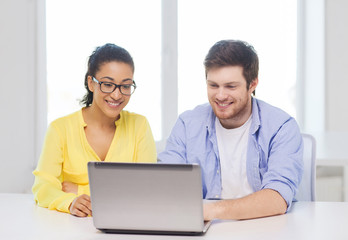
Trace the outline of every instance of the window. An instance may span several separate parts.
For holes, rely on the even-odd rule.
[[[112,42],[127,49],[134,58],[135,66],[135,80],[138,86],[126,109],[146,116],[149,121],[156,141],[166,140],[166,134],[161,133],[163,124],[167,134],[172,126],[162,123],[162,116],[171,111],[183,112],[207,101],[203,61],[210,47],[216,42],[222,39],[242,39],[253,45],[258,53],[260,61],[259,84],[256,91],[256,97],[281,108],[296,118],[295,102],[297,35],[297,1],[291,0],[189,0],[171,0],[170,4],[165,0],[153,0],[149,1],[137,0],[73,0],[46,0],[48,99],[48,122],[77,110],[81,107],[78,101],[86,93],[83,84],[88,57],[97,46]],[[169,107],[161,105],[162,82],[168,81],[168,76],[161,76],[162,57],[164,53],[161,40],[171,38],[170,44],[178,44],[177,55],[173,59],[178,62],[178,100]],[[161,30],[163,22],[168,21],[167,11],[173,13],[177,18],[176,32],[171,37],[163,38]],[[177,12],[171,9],[177,2]],[[162,84],[165,89],[172,85]]]
[[[245,41],[253,45],[258,54],[260,63],[259,84],[256,90],[256,97],[271,104],[280,107],[296,118],[295,99],[297,35],[297,6],[296,1],[290,0],[246,0],[242,1],[236,0],[193,0],[189,1],[178,0],[178,39],[179,97],[178,112],[180,113],[197,105],[207,102],[205,79],[205,73],[203,61],[211,46],[216,42],[223,39],[237,39]]]

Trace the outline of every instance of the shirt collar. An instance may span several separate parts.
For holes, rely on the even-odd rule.
[[[206,127],[209,133],[210,134],[215,131],[215,120],[216,116],[209,102],[209,110],[208,117],[206,123]]]
[[[124,116],[123,109],[120,113],[120,115],[119,119],[115,121],[115,123],[116,127],[120,125],[123,121],[124,120]]]
[[[250,129],[251,134],[255,134],[258,130],[260,126],[260,120],[259,109],[258,102],[256,98],[252,97],[252,121]]]

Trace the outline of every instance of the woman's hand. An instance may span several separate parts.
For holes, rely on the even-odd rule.
[[[71,214],[80,217],[87,217],[88,215],[92,215],[91,204],[90,198],[88,195],[84,194],[74,199],[69,208]]]
[[[78,194],[78,185],[74,183],[65,181],[63,182],[62,183],[62,191],[66,192],[67,193],[71,193]]]

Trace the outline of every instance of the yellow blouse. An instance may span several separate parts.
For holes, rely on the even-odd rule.
[[[45,207],[56,210],[69,213],[69,207],[72,201],[78,196],[82,194],[89,194],[89,187],[87,167],[87,162],[92,161],[101,161],[98,156],[89,144],[86,137],[84,129],[87,125],[83,120],[82,109],[74,113],[56,120],[51,123],[47,130],[42,152],[36,169],[33,173],[35,176],[35,181],[32,189],[35,200],[39,206]],[[115,122],[116,127],[116,131],[113,139],[104,162],[157,162],[156,149],[152,133],[148,122],[144,116],[121,110],[120,119]],[[66,193],[62,191],[62,181],[69,181],[78,185],[78,195],[71,193]]]

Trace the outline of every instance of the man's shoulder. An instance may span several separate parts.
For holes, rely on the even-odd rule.
[[[183,112],[179,117],[176,125],[177,127],[181,126],[185,126],[186,132],[195,135],[199,133],[204,129],[207,127],[211,126],[212,122],[212,120],[215,116],[211,107],[209,103],[199,105],[194,108],[194,109]]]
[[[286,126],[287,131],[299,132],[299,127],[296,121],[293,117],[283,110],[279,108],[260,100],[254,99],[257,106],[253,111],[258,117],[257,118],[253,116],[253,121],[255,121],[255,125],[261,126],[260,131],[264,134],[272,136],[282,128]]]
[[[196,106],[194,109],[188,110],[182,113],[179,117],[182,121],[187,122],[207,122],[207,119],[211,116],[212,112],[212,109],[210,104],[208,103],[207,103]]]
[[[255,101],[257,105],[258,113],[261,119],[268,119],[276,121],[286,121],[291,118],[292,118],[288,113],[281,109],[268,103],[258,99],[255,99]]]

